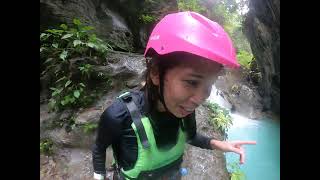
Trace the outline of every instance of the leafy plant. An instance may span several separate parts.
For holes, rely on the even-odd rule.
[[[178,7],[179,11],[192,11],[196,12],[201,13],[205,11],[205,8],[201,6],[198,2],[198,0],[180,0],[176,1],[178,2]]]
[[[49,108],[52,109],[56,110],[63,109],[67,107],[77,107],[76,105],[80,106],[82,105],[86,105],[85,100],[89,98],[88,95],[83,95],[82,94],[83,93],[85,85],[82,83],[77,84],[71,82],[73,81],[69,80],[64,83],[63,81],[64,86],[61,86],[61,82],[59,85],[57,82],[58,88],[53,87],[49,88],[52,90],[51,97],[49,101]],[[80,99],[80,98],[81,94],[83,99]]]
[[[91,74],[93,70],[92,69],[92,65],[88,64],[84,64],[84,65],[79,67],[80,72],[81,70],[82,75],[83,75],[89,79],[90,79],[90,74]]]
[[[103,63],[104,58],[109,50],[113,48],[107,43],[96,37],[96,35],[90,32],[94,27],[83,25],[80,20],[74,18],[72,27],[69,27],[65,24],[61,24],[58,29],[49,29],[39,35],[41,44],[40,49],[40,57],[45,60],[43,63],[44,69],[40,75],[49,75],[51,82],[50,81],[51,98],[49,101],[49,108],[52,110],[60,110],[71,107],[85,106],[91,103],[94,97],[88,93],[89,89],[89,82],[93,77],[91,76],[96,76],[93,70],[93,65],[99,64]]]
[[[232,93],[237,94],[240,92],[240,86],[236,84],[234,84],[233,86],[232,84],[231,91]]]
[[[40,141],[40,153],[47,155],[52,155],[53,153],[53,144],[52,140],[48,139],[43,139],[41,140]]]
[[[98,126],[98,124],[96,123],[87,123],[83,125],[82,124],[83,131],[86,133],[92,133]]]
[[[234,163],[229,163],[229,166],[231,169],[229,173],[231,174],[231,180],[244,180],[246,179],[245,176],[244,172],[240,169],[240,166],[238,162],[232,162]]]
[[[247,52],[247,51],[240,50],[237,54],[237,57],[238,61],[242,67],[243,65],[243,67],[248,70],[250,69],[250,65],[252,61],[253,57],[253,55],[252,54]]]
[[[250,64],[250,68],[249,77],[251,82],[255,84],[259,84],[262,80],[262,75],[259,68],[258,69],[258,65],[257,62],[255,58],[253,58]]]
[[[224,108],[220,107],[219,105],[215,103],[207,102],[208,106],[209,109],[211,110],[209,114],[209,121],[212,126],[213,124],[213,128],[218,131],[223,132],[227,131],[228,129],[232,124],[232,119],[230,115],[229,111]]]
[[[141,22],[145,24],[149,24],[154,22],[158,19],[156,17],[152,15],[148,15],[142,14],[140,18],[139,18]]]

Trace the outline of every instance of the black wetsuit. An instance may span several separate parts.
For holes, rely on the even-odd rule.
[[[105,168],[106,148],[112,145],[116,152],[116,158],[119,165],[121,167],[125,170],[131,169],[134,165],[137,159],[137,141],[135,133],[131,126],[132,120],[124,102],[120,99],[116,99],[111,106],[106,109],[101,116],[98,129],[96,141],[92,149],[94,173],[105,174],[106,172]],[[165,112],[152,111],[148,116],[151,122],[153,128],[156,141],[158,148],[168,148],[168,146],[173,146],[176,142],[179,127],[182,123],[182,119],[174,117]],[[195,113],[194,113],[183,119],[183,129],[187,132],[188,143],[195,146],[206,149],[211,149],[209,143],[211,139],[196,132],[196,128]],[[130,93],[134,98],[136,104],[142,115],[146,115],[146,108],[144,92],[142,91],[134,91]]]

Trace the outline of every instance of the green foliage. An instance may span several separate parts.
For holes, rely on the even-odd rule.
[[[140,25],[141,26],[147,27],[148,30],[146,31],[150,31],[153,24],[159,20],[158,13],[155,13],[154,11],[154,7],[159,6],[157,5],[161,2],[154,0],[144,0],[143,3],[142,5],[141,3],[141,9],[138,10],[137,14],[138,22]]]
[[[247,52],[247,51],[240,50],[237,54],[237,57],[238,61],[242,67],[243,65],[243,67],[248,70],[250,69],[250,65],[252,61],[253,57],[253,55],[252,54]]]
[[[235,84],[231,87],[231,92],[235,94],[240,92],[240,88],[239,85]]]
[[[243,31],[243,27],[241,26],[242,27],[237,27],[232,30],[231,31],[230,38],[231,36],[231,38],[234,43],[235,48],[239,51],[241,50],[246,51],[249,53],[251,53],[251,48],[249,43],[247,39],[242,31]]]
[[[209,18],[223,26],[225,30],[229,35],[232,40],[233,44],[237,50],[238,51],[242,53],[247,53],[244,55],[251,54],[251,50],[250,45],[248,41],[243,32],[243,26],[242,22],[244,21],[244,17],[240,12],[246,5],[248,2],[245,0],[241,0],[239,3],[233,0],[224,0],[222,1],[217,2],[213,5],[212,9],[209,14]],[[244,56],[241,53],[240,56]]]
[[[142,23],[146,24],[150,24],[158,20],[157,19],[156,17],[152,15],[148,15],[142,14],[140,18],[139,19]]]
[[[100,39],[96,37],[96,35],[90,32],[94,27],[83,25],[80,20],[74,18],[72,27],[68,27],[66,24],[61,24],[58,29],[49,29],[39,35],[41,44],[40,49],[40,56],[44,61],[42,65],[44,69],[40,75],[49,75],[51,80],[50,84],[51,98],[49,101],[49,106],[50,110],[61,110],[67,108],[71,108],[85,106],[91,103],[94,97],[88,94],[89,89],[88,84],[94,74],[92,66],[96,64],[102,63],[107,52],[113,48],[111,46]]]
[[[85,64],[79,67],[80,72],[81,70],[82,75],[89,79],[90,79],[90,74],[91,74],[93,70],[92,69],[92,65],[88,64]]]
[[[262,80],[262,75],[258,67],[257,60],[256,62],[255,58],[253,58],[250,64],[250,70],[249,75],[250,81],[254,84],[258,85]]]
[[[40,141],[40,153],[47,155],[52,155],[53,153],[53,144],[52,140],[48,139],[43,139],[41,140]]]
[[[65,131],[69,133],[70,132],[76,129],[82,130],[84,133],[89,134],[93,132],[97,129],[98,125],[97,123],[93,122],[91,122],[83,124],[76,124],[75,120],[76,118],[76,116],[74,114],[66,118],[62,119],[58,119],[51,122],[47,127],[48,129],[65,128]]]
[[[250,68],[253,57],[249,43],[243,32],[243,23],[245,16],[243,15],[244,11],[248,5],[248,0],[241,0],[237,1],[233,0],[223,0],[215,2],[209,14],[210,19],[214,20],[224,27],[225,30],[229,35],[237,52],[237,59],[240,64],[246,71],[244,72],[246,77],[248,77],[254,80],[254,82],[257,82],[259,78],[259,72],[257,71],[251,74],[251,68]]]
[[[244,34],[243,31],[242,23],[244,19],[244,17],[235,12],[231,12],[228,10],[226,5],[222,4],[218,4],[217,6],[213,8],[212,13],[218,19],[218,23],[223,26],[226,31],[229,35],[233,42],[236,49],[241,50],[245,50],[249,52],[251,52],[250,46],[247,39]]]
[[[90,97],[86,96],[88,95],[83,95],[84,93],[84,89],[80,82],[78,85],[70,80],[65,81],[59,81],[64,83],[56,83],[56,84],[58,88],[53,87],[49,88],[52,90],[51,97],[49,101],[49,108],[55,110],[64,109],[67,107],[76,107],[89,104],[88,102],[91,102]],[[80,96],[82,97],[80,100]]]
[[[216,3],[212,8],[209,15],[210,19],[211,19],[221,25],[224,26],[225,30],[230,34],[229,29],[233,27],[237,23],[233,23],[231,16],[232,16],[232,13],[229,12],[226,7],[225,4],[221,3]]]
[[[230,115],[230,112],[224,108],[220,107],[219,105],[215,103],[207,102],[208,106],[209,109],[211,110],[209,114],[209,121],[212,126],[213,124],[213,127],[214,129],[224,133],[225,132],[227,131],[232,124],[232,119]]]
[[[205,8],[201,6],[198,2],[198,0],[180,0],[176,1],[178,2],[178,7],[179,11],[192,11],[196,12],[201,13],[205,12]]]
[[[72,116],[68,118],[63,121],[65,128],[66,132],[70,132],[74,129],[75,129],[76,126],[75,121],[75,117],[73,114]]]
[[[245,176],[244,172],[240,169],[240,166],[238,162],[232,162],[234,163],[230,163],[229,165],[231,169],[229,173],[231,174],[231,180],[244,180],[246,179]]]
[[[87,123],[83,125],[82,126],[84,132],[86,133],[90,133],[94,132],[94,131],[98,126],[98,124],[96,123],[91,122],[93,123]]]

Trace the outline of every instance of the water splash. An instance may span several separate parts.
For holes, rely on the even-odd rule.
[[[208,99],[207,99],[209,102],[216,103],[220,106],[229,110],[231,109],[232,105],[227,101],[223,98],[221,92],[217,89],[215,85],[213,85],[212,88],[211,93]]]
[[[118,15],[114,13],[108,9],[106,8],[104,12],[109,16],[112,18],[113,26],[116,27],[127,29],[128,29],[127,25],[123,22],[126,22]]]

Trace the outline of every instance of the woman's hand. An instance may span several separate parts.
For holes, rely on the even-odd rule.
[[[226,152],[234,152],[240,155],[240,164],[243,164],[245,159],[245,152],[242,146],[247,144],[254,145],[256,144],[256,141],[221,141],[212,139],[210,142],[212,149],[217,149]]]

